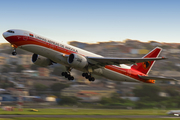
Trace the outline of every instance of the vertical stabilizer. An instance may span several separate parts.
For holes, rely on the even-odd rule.
[[[146,62],[138,63],[136,65],[132,65],[131,68],[134,69],[135,69],[145,74],[148,74],[152,67],[155,62],[156,61],[150,61]],[[157,47],[151,51],[142,58],[157,58],[160,54],[162,50],[162,48],[158,47]]]

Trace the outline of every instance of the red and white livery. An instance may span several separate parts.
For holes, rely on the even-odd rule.
[[[3,33],[3,37],[10,43],[14,49],[12,53],[13,55],[17,55],[16,50],[17,47],[30,52],[34,53],[32,56],[32,62],[37,65],[41,66],[46,67],[54,63],[58,63],[65,66],[66,70],[61,74],[70,80],[73,80],[74,78],[70,73],[72,69],[76,69],[82,71],[82,76],[90,81],[94,81],[95,79],[92,74],[96,74],[105,77],[112,80],[119,81],[136,82],[155,83],[155,80],[176,80],[171,78],[148,76],[148,74],[156,60],[161,60],[166,58],[160,57],[159,56],[162,50],[161,48],[157,47],[150,52],[142,58],[119,58],[105,57],[92,53],[70,45],[56,42],[28,31],[15,29],[11,29]],[[128,66],[123,64],[132,64],[132,66]]]

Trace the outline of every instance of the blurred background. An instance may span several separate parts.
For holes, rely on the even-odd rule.
[[[166,81],[157,81],[156,84],[120,82],[113,81],[97,76],[95,82],[90,82],[81,76],[82,73],[73,69],[72,73],[75,78],[75,81],[69,81],[60,75],[64,68],[61,65],[55,64],[46,68],[37,66],[32,63],[31,59],[32,53],[27,52],[20,49],[17,49],[18,56],[11,56],[12,49],[9,43],[0,43],[0,99],[1,105],[14,105],[19,104],[24,106],[22,107],[36,107],[34,108],[43,107],[58,107],[67,106],[71,107],[74,106],[88,108],[123,108],[128,109],[151,108],[180,108],[180,83],[176,82]],[[160,56],[167,57],[168,59],[161,61],[157,61],[152,69],[149,74],[151,75],[160,76],[173,77],[180,80],[180,60],[179,62],[180,54],[180,43],[162,43],[155,41],[143,42],[136,40],[127,39],[121,42],[114,41],[94,43],[92,44],[74,41],[68,43],[72,45],[101,55],[107,57],[134,58],[138,57],[142,57],[154,48],[158,46],[164,48]]]
[[[9,29],[21,29],[30,31],[60,42],[63,41],[75,46],[106,57],[133,58],[142,57],[147,53],[157,46],[164,48],[160,56],[169,58],[162,61],[157,61],[149,74],[156,76],[174,77],[180,81],[180,23],[179,9],[180,1],[178,0],[92,0],[32,0],[28,1],[22,0],[0,0],[0,33],[1,34]],[[31,60],[33,54],[17,48],[18,56],[11,56],[12,49],[9,43],[0,34],[0,102],[2,106],[12,106],[16,105],[26,107],[36,108],[43,107],[49,108],[64,107],[70,107],[74,106],[83,108],[119,108],[130,109],[153,108],[165,109],[174,108],[178,109],[180,106],[180,83],[168,81],[157,81],[156,84],[117,82],[96,76],[95,82],[90,82],[81,76],[82,73],[73,69],[72,73],[75,78],[75,81],[69,81],[60,75],[63,69],[61,65],[55,64],[46,68],[40,67],[33,64]]]

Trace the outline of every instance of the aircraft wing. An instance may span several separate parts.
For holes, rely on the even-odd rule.
[[[107,57],[86,57],[91,64],[99,65],[103,66],[108,65],[112,65],[127,64],[135,64],[137,63],[151,61],[158,60],[167,59],[163,57],[151,58],[117,58],[109,57],[111,58]]]
[[[179,81],[177,79],[168,77],[158,76],[141,76],[139,75],[140,78],[147,79],[147,80],[151,79],[156,80],[169,81]]]

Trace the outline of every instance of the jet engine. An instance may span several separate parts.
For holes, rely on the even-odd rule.
[[[75,54],[73,53],[69,55],[68,60],[67,60],[70,65],[77,68],[83,68],[87,66],[88,65],[88,61],[87,60],[85,57],[78,54]]]
[[[32,62],[36,65],[43,67],[48,67],[46,66],[52,65],[52,61],[49,59],[45,57],[37,55],[38,54],[33,54],[32,58]]]

